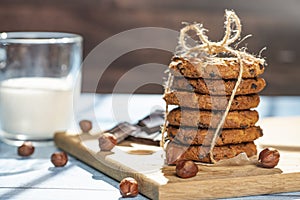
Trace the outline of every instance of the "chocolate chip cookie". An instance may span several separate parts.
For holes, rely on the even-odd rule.
[[[217,127],[224,113],[220,111],[200,111],[196,109],[189,109],[175,108],[167,114],[167,119],[170,125],[179,126],[186,126],[202,128],[209,128],[207,127],[215,128]],[[243,111],[230,111],[226,117],[222,128],[245,128],[250,127],[255,125],[258,120],[259,116],[257,111],[253,110],[247,110]]]
[[[178,143],[189,145],[201,145],[205,142],[205,138],[209,133],[209,131],[215,131],[215,129],[200,129],[188,127],[181,127],[169,126],[167,130],[168,136],[168,137],[171,141],[175,141]],[[216,141],[216,146],[219,146],[231,144],[235,144],[247,142],[251,142],[257,139],[263,135],[262,130],[259,126],[255,126],[244,129],[223,129],[220,134]]]
[[[185,146],[177,144],[175,142],[171,142],[167,145],[166,152],[166,160],[167,164],[176,164],[177,161],[182,159],[189,160],[197,161],[201,162],[210,163],[211,161],[208,154],[204,153],[206,152],[205,147],[201,146]],[[249,157],[253,156],[257,154],[257,150],[256,146],[253,142],[249,142],[247,143],[243,143],[230,145],[220,146],[215,146],[213,149],[213,156],[216,161],[232,158],[243,152]]]
[[[227,80],[201,79],[203,78],[196,79],[176,77],[175,78],[171,87],[176,90],[182,90],[191,91],[202,94],[219,95],[228,95],[232,94],[232,92],[236,84],[237,80],[233,79],[231,80]],[[262,78],[253,78],[249,79],[242,79],[240,84],[239,85],[235,95],[243,95],[259,93],[261,91],[265,88],[266,84],[265,80]]]
[[[191,92],[183,91],[172,91],[174,92],[165,93],[163,98],[166,102],[167,103],[171,105],[177,105],[183,107],[195,108],[203,110],[225,110],[228,104],[228,103],[230,96],[212,96],[204,94],[205,95]],[[260,101],[260,97],[256,94],[252,95],[235,96],[231,105],[230,110],[244,110],[253,108],[257,107]]]
[[[218,61],[219,64],[210,64],[205,66],[200,63],[196,64],[193,60],[190,61],[181,57],[172,57],[172,61],[169,65],[169,67],[175,74],[191,78],[198,78],[221,79],[237,79],[240,69],[240,64],[237,58],[234,57],[222,58],[215,57]],[[250,64],[252,62],[243,62],[243,71],[242,78],[252,78],[257,77],[263,73],[265,69],[265,66],[257,62]]]

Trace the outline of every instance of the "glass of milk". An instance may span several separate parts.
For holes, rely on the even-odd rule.
[[[52,141],[55,132],[62,131],[69,129],[74,119],[74,108],[76,100],[79,96],[81,83],[82,39],[82,37],[76,34],[55,32],[4,32],[0,34],[0,117],[1,139],[6,142],[12,144],[19,144],[25,140],[36,141]]]

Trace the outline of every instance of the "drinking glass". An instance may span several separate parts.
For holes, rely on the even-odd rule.
[[[4,32],[0,34],[0,115],[1,139],[6,142],[12,144],[19,144],[25,140],[36,141],[52,141],[55,132],[68,130],[74,118],[74,105],[80,93],[81,79],[82,43],[82,37],[78,34],[55,32]]]

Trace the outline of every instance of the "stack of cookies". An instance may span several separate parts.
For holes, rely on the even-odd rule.
[[[220,64],[210,64],[203,66],[198,63],[194,63],[193,60],[175,56],[169,66],[170,70],[173,75],[173,79],[170,90],[164,93],[164,99],[168,105],[175,105],[175,108],[169,112],[166,118],[167,122],[167,135],[170,142],[167,147],[166,152],[168,164],[174,164],[179,158],[209,163],[212,162],[208,154],[204,155],[201,152],[209,142],[208,135],[215,131],[226,108],[231,95],[237,82],[240,70],[240,63],[237,58],[230,55],[220,54],[214,57]],[[260,62],[247,62],[243,61],[243,69],[242,78],[230,105],[230,109],[226,117],[212,152],[214,160],[217,161],[234,157],[243,152],[249,157],[257,154],[256,146],[253,141],[262,136],[262,131],[260,127],[255,125],[258,120],[258,112],[252,109],[258,106],[260,99],[257,93],[261,91],[266,85],[264,79],[258,76],[264,72],[265,65]]]

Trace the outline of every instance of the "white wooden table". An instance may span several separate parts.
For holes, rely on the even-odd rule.
[[[37,146],[35,152],[31,157],[26,159],[18,157],[16,151],[16,147],[5,144],[0,141],[0,199],[101,199],[119,199],[121,196],[118,189],[118,182],[97,171],[78,160],[72,157],[66,166],[62,168],[54,168],[49,159],[52,153],[58,150],[53,143],[43,146]],[[82,119],[91,119],[94,123],[94,131],[104,130],[113,126],[118,122],[122,121],[135,122],[156,109],[164,109],[164,103],[161,98],[161,95],[136,95],[132,96],[122,95],[105,95],[83,94],[80,99],[73,129],[77,130],[76,122]],[[262,97],[261,103],[258,109],[260,113],[261,118],[273,116],[300,116],[300,97]],[[237,198],[235,199],[300,199],[300,190],[299,192]],[[148,199],[141,195],[132,199]]]

